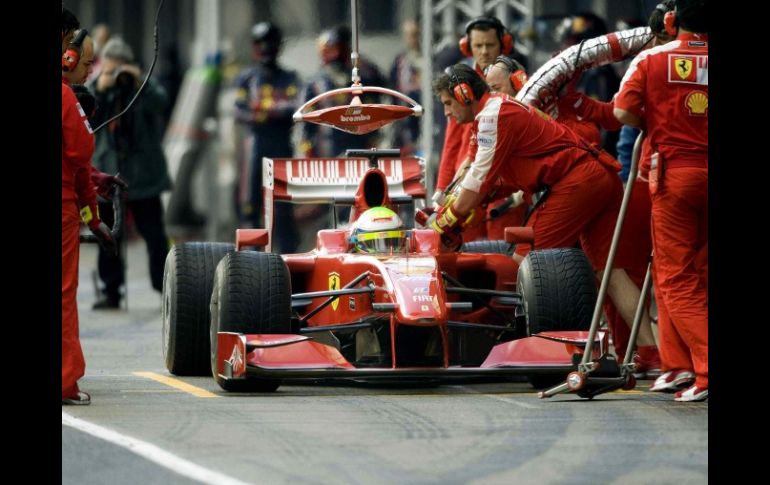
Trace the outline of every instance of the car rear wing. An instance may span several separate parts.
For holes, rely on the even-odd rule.
[[[377,193],[377,200],[386,197],[390,204],[406,204],[415,199],[425,199],[427,191],[425,183],[425,159],[421,157],[399,157],[393,156],[394,151],[382,151],[372,150],[370,156],[359,150],[351,151],[350,157],[328,158],[263,158],[262,168],[263,174],[264,219],[265,227],[271,235],[274,222],[273,211],[275,201],[288,201],[294,203],[349,205],[356,205],[356,196],[364,192]],[[384,180],[385,187],[376,186],[384,184],[378,180]],[[372,172],[377,172],[378,176],[374,177]],[[371,181],[371,190],[367,181]]]
[[[336,203],[341,205],[352,204],[360,183],[370,167],[368,159],[361,158],[269,158],[265,157],[262,164],[263,176],[263,187],[266,199],[289,201],[296,203]],[[378,167],[386,176],[388,192],[391,199],[426,198],[425,173],[425,159],[421,157],[402,157],[400,158],[382,158],[376,161]]]

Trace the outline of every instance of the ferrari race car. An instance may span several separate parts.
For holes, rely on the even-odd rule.
[[[362,253],[354,251],[349,227],[319,230],[315,248],[307,253],[278,255],[270,252],[273,201],[309,202],[351,206],[351,223],[372,206],[394,208],[425,196],[423,158],[399,158],[397,150],[359,150],[338,159],[264,159],[263,172],[265,195],[265,229],[237,229],[235,243],[189,242],[172,247],[165,264],[162,312],[164,358],[168,369],[173,375],[211,375],[227,391],[275,391],[284,380],[334,378],[407,380],[467,376],[526,376],[537,388],[556,383],[576,368],[586,344],[597,292],[593,270],[580,249],[532,250],[520,266],[507,254],[513,244],[532,242],[512,227],[506,231],[506,241],[468,242],[459,252],[444,250],[438,234],[431,229],[407,228],[404,248]],[[607,335],[598,331],[593,356],[607,354]]]

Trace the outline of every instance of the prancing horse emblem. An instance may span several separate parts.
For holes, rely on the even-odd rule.
[[[329,279],[328,277],[329,285],[329,290],[336,290],[340,289],[340,276],[337,272],[329,273]],[[339,304],[339,298],[334,298],[336,299],[332,300],[331,307],[335,312]]]
[[[676,72],[680,77],[681,79],[685,80],[691,77],[693,64],[692,60],[687,58],[680,58],[675,60],[675,68]]]

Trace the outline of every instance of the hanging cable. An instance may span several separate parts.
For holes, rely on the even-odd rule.
[[[358,33],[358,5],[357,0],[351,0],[352,33],[353,47],[351,54],[351,60],[353,65],[351,79],[353,85],[361,84],[361,79],[359,73],[359,56]]]
[[[110,123],[123,115],[128,111],[144,89],[153,71],[158,58],[159,46],[158,25],[159,15],[165,0],[160,0],[156,14],[154,26],[154,57],[146,76],[145,79],[133,97],[124,110],[104,122],[95,129],[93,130],[94,134]]]

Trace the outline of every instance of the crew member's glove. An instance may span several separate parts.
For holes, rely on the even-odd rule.
[[[454,251],[460,248],[462,244],[462,239],[460,222],[459,218],[455,215],[451,208],[451,204],[440,207],[435,214],[435,218],[430,223],[430,227],[440,234],[442,242],[449,250]]]
[[[95,188],[97,195],[108,200],[111,198],[114,187],[119,186],[125,190],[129,189],[127,183],[118,176],[120,174],[112,175],[93,169],[91,172],[91,181]]]
[[[94,203],[85,205],[80,211],[81,218],[85,224],[87,224],[90,230],[96,237],[100,246],[106,251],[110,252],[117,255],[117,246],[115,241],[111,234],[109,227],[100,220],[98,206],[95,201]]]

